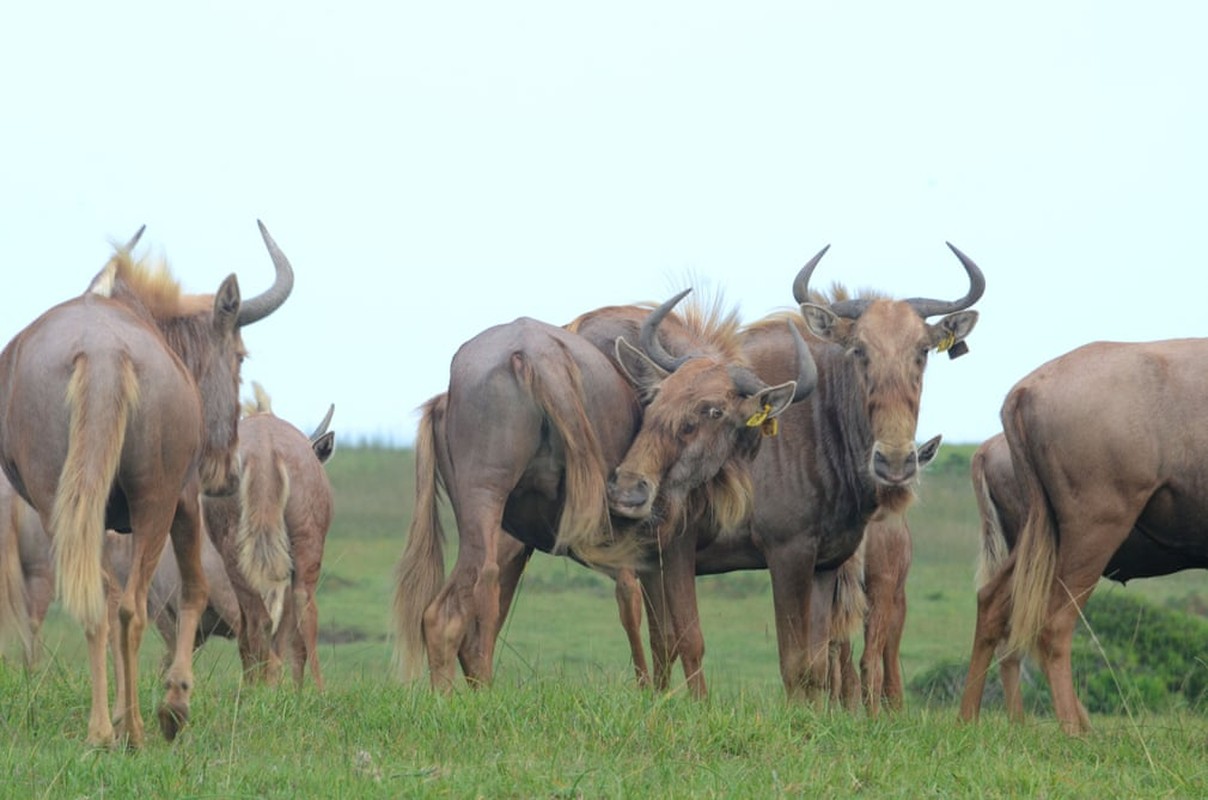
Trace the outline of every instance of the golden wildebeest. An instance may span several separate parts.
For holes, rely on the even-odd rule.
[[[163,265],[157,270],[131,258],[132,244],[118,250],[82,295],[53,307],[16,335],[0,354],[0,463],[17,492],[37,510],[52,538],[56,590],[66,610],[84,626],[88,641],[92,691],[87,740],[97,746],[116,742],[108,706],[105,656],[108,630],[101,552],[106,528],[133,532],[135,564],[119,605],[125,669],[116,679],[124,683],[127,707],[121,710],[117,735],[133,747],[142,746],[144,730],[137,690],[139,648],[146,623],[148,586],[169,532],[182,574],[180,633],[175,658],[165,677],[166,696],[158,714],[163,734],[172,740],[186,719],[193,685],[192,642],[208,593],[200,563],[200,493],[232,493],[239,479],[235,458],[240,367],[245,352],[240,329],[276,311],[292,289],[294,272],[262,224],[260,230],[277,272],[271,289],[242,303],[237,279],[232,273],[213,295],[185,295]]]
[[[36,511],[17,495],[9,481],[0,474],[0,641],[16,638],[21,645],[26,669],[33,668],[40,658],[40,630],[54,595],[53,574],[49,542]]]
[[[832,662],[831,666],[832,698],[840,697],[850,709],[862,691],[865,707],[870,715],[878,715],[883,700],[895,711],[903,706],[904,692],[900,663],[900,648],[907,607],[905,585],[912,558],[911,537],[905,514],[877,511],[866,527],[863,540],[855,556],[860,566],[861,585],[856,589],[864,599],[862,616],[858,623],[847,627],[832,622],[831,631]],[[863,628],[863,645],[858,675],[853,667],[851,638],[861,624]],[[931,458],[920,450],[920,466]],[[861,608],[856,601],[848,600],[848,607],[855,609]],[[836,602],[843,597],[844,590],[840,588]],[[832,614],[833,619],[844,619],[839,614]],[[840,570],[852,563],[850,558]],[[840,587],[845,577],[839,576]],[[841,671],[836,673],[836,661]]]
[[[664,579],[664,589],[647,587],[656,686],[666,685],[670,661],[678,656],[699,664],[704,642],[676,623],[677,618],[695,619],[695,610],[656,608],[695,601],[686,590],[692,575],[747,569],[768,569],[771,574],[782,680],[790,697],[818,696],[828,684],[829,621],[835,569],[856,551],[870,516],[879,508],[901,513],[913,499],[921,452],[938,446],[938,437],[920,448],[914,442],[925,366],[931,349],[961,354],[978,313],[967,309],[981,297],[986,282],[978,266],[952,246],[969,279],[969,290],[958,300],[862,298],[820,302],[810,294],[809,281],[826,248],[802,267],[792,286],[802,314],[792,324],[808,329],[818,376],[815,392],[780,415],[780,435],[767,438],[749,466],[756,498],[750,518],[736,531],[722,532],[705,519],[675,541],[687,552],[664,553],[664,575],[674,568],[675,580]],[[740,338],[745,363],[766,380],[775,381],[792,374],[795,347],[782,317],[774,316],[747,327]],[[646,452],[642,436],[662,437],[664,462],[623,463],[629,481],[657,483],[659,474],[680,455],[672,428],[646,425],[629,453]],[[933,325],[926,318],[943,314]]]
[[[960,718],[968,722],[978,718],[986,677],[996,649],[1001,653],[1000,672],[1008,716],[1015,721],[1023,720],[1024,708],[1020,686],[1022,649],[1007,647],[1012,573],[1019,570],[1014,564],[1016,544],[1028,518],[1028,502],[1016,475],[1006,437],[1000,433],[982,443],[971,460],[971,474],[980,513],[982,534],[977,574],[978,610],[971,661],[960,710]],[[1189,568],[1208,566],[1205,555],[1196,555],[1189,546],[1168,546],[1168,535],[1147,527],[1160,519],[1160,502],[1151,501],[1119,545],[1106,554],[1092,553],[1103,577],[1123,583],[1134,578],[1158,576]],[[1089,717],[1075,696],[1077,724],[1061,723],[1072,734],[1086,729]]]
[[[471,684],[490,683],[494,645],[520,575],[533,549],[566,554],[609,572],[632,565],[645,525],[610,517],[606,484],[645,419],[671,418],[691,443],[692,458],[657,490],[659,514],[654,537],[661,547],[695,507],[688,497],[705,482],[723,485],[737,507],[749,503],[749,489],[725,466],[732,458],[745,458],[758,443],[759,427],[746,424],[757,414],[771,419],[812,388],[814,372],[803,342],[794,374],[801,378],[770,387],[740,362],[722,332],[734,329],[729,321],[696,331],[697,343],[672,363],[649,355],[660,324],[683,293],[653,311],[642,307],[611,307],[600,325],[615,331],[638,319],[640,350],[615,333],[592,340],[582,319],[571,325],[577,333],[525,318],[486,330],[463,345],[453,359],[449,392],[426,403],[416,444],[416,512],[398,573],[395,616],[406,676],[415,676],[426,648],[433,687],[446,691],[452,686],[456,658]],[[435,507],[442,482],[454,507],[461,545],[453,572],[443,584],[443,546]],[[699,669],[686,670],[695,691],[704,692]],[[640,389],[636,390],[604,353],[611,352]],[[656,492],[639,501],[649,506]],[[659,410],[682,406],[678,413]]]
[[[245,414],[239,423],[239,452],[243,472],[237,495],[203,500],[205,523],[224,561],[243,616],[239,639],[241,659],[248,679],[279,682],[285,647],[290,646],[293,679],[301,687],[307,663],[318,689],[325,688],[318,660],[318,613],[316,591],[320,576],[325,541],[333,515],[333,496],[324,465],[334,452],[336,434],[328,429],[335,406],[331,406],[322,422],[310,437],[272,412],[270,397],[254,383],[254,402],[245,405]]]

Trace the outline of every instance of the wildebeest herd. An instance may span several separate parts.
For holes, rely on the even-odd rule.
[[[986,281],[976,263],[949,244],[966,276],[968,290],[957,300],[821,293],[810,286],[824,248],[790,282],[798,310],[742,324],[733,312],[674,296],[661,305],[602,306],[560,326],[524,317],[485,329],[453,354],[448,390],[424,404],[415,444],[415,513],[395,575],[395,639],[404,675],[450,692],[459,669],[471,686],[491,683],[495,645],[525,567],[535,550],[564,555],[611,576],[638,681],[665,690],[677,659],[693,696],[705,696],[704,639],[697,610],[696,575],[758,569],[770,573],[781,675],[788,697],[856,705],[861,694],[869,713],[903,704],[898,658],[911,549],[906,519],[921,469],[939,450],[939,435],[919,445],[915,437],[925,369],[931,351],[964,354]],[[54,593],[86,631],[92,685],[89,743],[139,747],[145,738],[137,691],[139,646],[150,616],[168,644],[159,726],[171,740],[189,715],[193,650],[210,634],[236,638],[247,679],[277,682],[286,656],[299,686],[308,666],[319,689],[317,585],[333,501],[323,465],[335,448],[330,413],[310,436],[274,416],[264,390],[240,412],[242,329],[271,315],[291,294],[292,265],[260,225],[276,275],[269,290],[243,301],[234,274],[212,295],[185,295],[164,270],[132,258],[138,235],[117,251],[82,294],[53,307],[14,337],[0,359],[0,580],[0,630],[17,631],[28,664],[37,660],[38,628]],[[1034,651],[1050,683],[1057,718],[1068,733],[1085,731],[1088,715],[1074,694],[1069,651],[1079,612],[1101,575],[1122,580],[1208,566],[1208,543],[1198,522],[1208,509],[1208,433],[1194,423],[1208,385],[1208,339],[1141,344],[1094,343],[1041,366],[1010,390],[1002,410],[1004,432],[984,444],[973,460],[973,481],[984,526],[977,623],[961,718],[976,719],[987,672],[998,650],[1010,716],[1020,718],[1019,658]],[[457,525],[458,556],[447,578],[440,508],[446,495]],[[863,625],[864,649],[857,671],[852,663],[851,634]],[[110,712],[106,652],[112,653],[117,685]],[[649,624],[650,665],[639,634],[643,615]],[[1122,421],[1109,437],[1100,428],[1106,419]]]

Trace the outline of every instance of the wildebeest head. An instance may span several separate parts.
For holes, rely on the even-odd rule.
[[[120,300],[150,316],[170,347],[183,362],[197,386],[201,401],[204,430],[200,470],[203,492],[216,495],[231,494],[238,489],[237,438],[241,365],[246,353],[241,335],[242,327],[261,320],[281,306],[291,292],[294,278],[291,266],[262,223],[257,222],[275,268],[275,282],[265,292],[243,302],[235,274],[228,275],[214,295],[181,295],[178,286],[164,270],[154,275],[129,257],[142,231],[127,244],[94,279],[88,291]]]
[[[728,525],[745,515],[745,500],[750,498],[749,480],[725,471],[732,460],[753,457],[761,435],[776,425],[776,419],[789,405],[811,394],[817,378],[814,362],[803,339],[797,334],[798,378],[770,387],[739,360],[720,353],[673,356],[662,347],[656,332],[661,321],[688,290],[683,291],[651,313],[644,322],[640,334],[640,350],[621,337],[616,342],[616,358],[642,396],[645,405],[641,430],[610,480],[607,491],[611,510],[617,515],[638,519],[649,517],[659,496],[669,508],[698,486],[720,477],[742,483],[730,493],[742,496],[737,508],[711,509]]]
[[[809,330],[820,339],[839,345],[852,366],[874,439],[869,458],[870,473],[879,486],[890,489],[907,488],[915,481],[920,463],[915,439],[924,371],[930,350],[947,351],[954,358],[967,350],[964,340],[976,323],[977,312],[969,309],[983,294],[985,283],[980,269],[956,247],[948,244],[967,272],[970,288],[965,296],[953,302],[920,297],[902,300],[860,298],[823,304],[813,301],[809,288],[810,277],[827,248],[821,251],[802,268],[793,283],[793,291]],[[936,323],[928,323],[926,318],[943,314]]]

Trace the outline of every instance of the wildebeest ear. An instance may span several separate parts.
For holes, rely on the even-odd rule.
[[[972,330],[978,319],[978,312],[974,310],[964,310],[947,315],[929,327],[932,344],[939,352],[949,351],[952,358],[964,354],[968,349],[966,345],[961,344]]]
[[[240,292],[236,275],[231,274],[224,280],[215,296],[213,315],[213,323],[216,330],[221,331],[233,331],[236,327],[241,301]]]
[[[644,394],[657,387],[669,373],[658,365],[639,349],[632,345],[623,337],[618,337],[615,342],[615,355],[622,372],[629,381]]]
[[[818,338],[825,341],[839,343],[846,336],[848,328],[838,316],[826,307],[811,303],[801,303],[800,310],[809,331]]]
[[[937,435],[917,448],[917,463],[919,468],[921,468],[934,459],[938,452],[942,439],[942,435]]]
[[[789,381],[782,384],[764,389],[755,396],[761,407],[768,406],[767,417],[774,418],[787,409],[792,402],[796,389],[796,381]]]
[[[335,431],[328,431],[316,439],[312,443],[312,448],[320,463],[325,463],[333,455],[335,448]]]

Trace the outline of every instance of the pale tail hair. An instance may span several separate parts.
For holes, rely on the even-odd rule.
[[[423,613],[444,584],[444,548],[445,534],[439,516],[439,502],[444,486],[437,468],[435,427],[437,418],[443,415],[445,395],[438,395],[424,404],[415,442],[415,504],[407,542],[395,572],[396,585],[393,606],[395,628],[394,659],[403,679],[411,682],[421,675],[426,650],[423,634]]]
[[[95,630],[106,613],[106,600],[102,566],[102,554],[105,531],[105,511],[120,459],[130,415],[139,402],[139,387],[133,363],[123,357],[118,364],[118,381],[111,386],[94,386],[90,378],[90,364],[84,355],[75,358],[67,390],[69,413],[68,447],[50,517],[56,593],[66,610],[88,630]],[[112,391],[112,395],[100,395],[106,387]]]
[[[239,567],[253,589],[260,593],[271,619],[271,631],[275,633],[282,617],[286,595],[290,588],[293,565],[285,519],[285,508],[290,495],[289,475],[282,460],[274,455],[268,458],[249,458],[244,461],[240,487],[241,511],[235,542]]]

